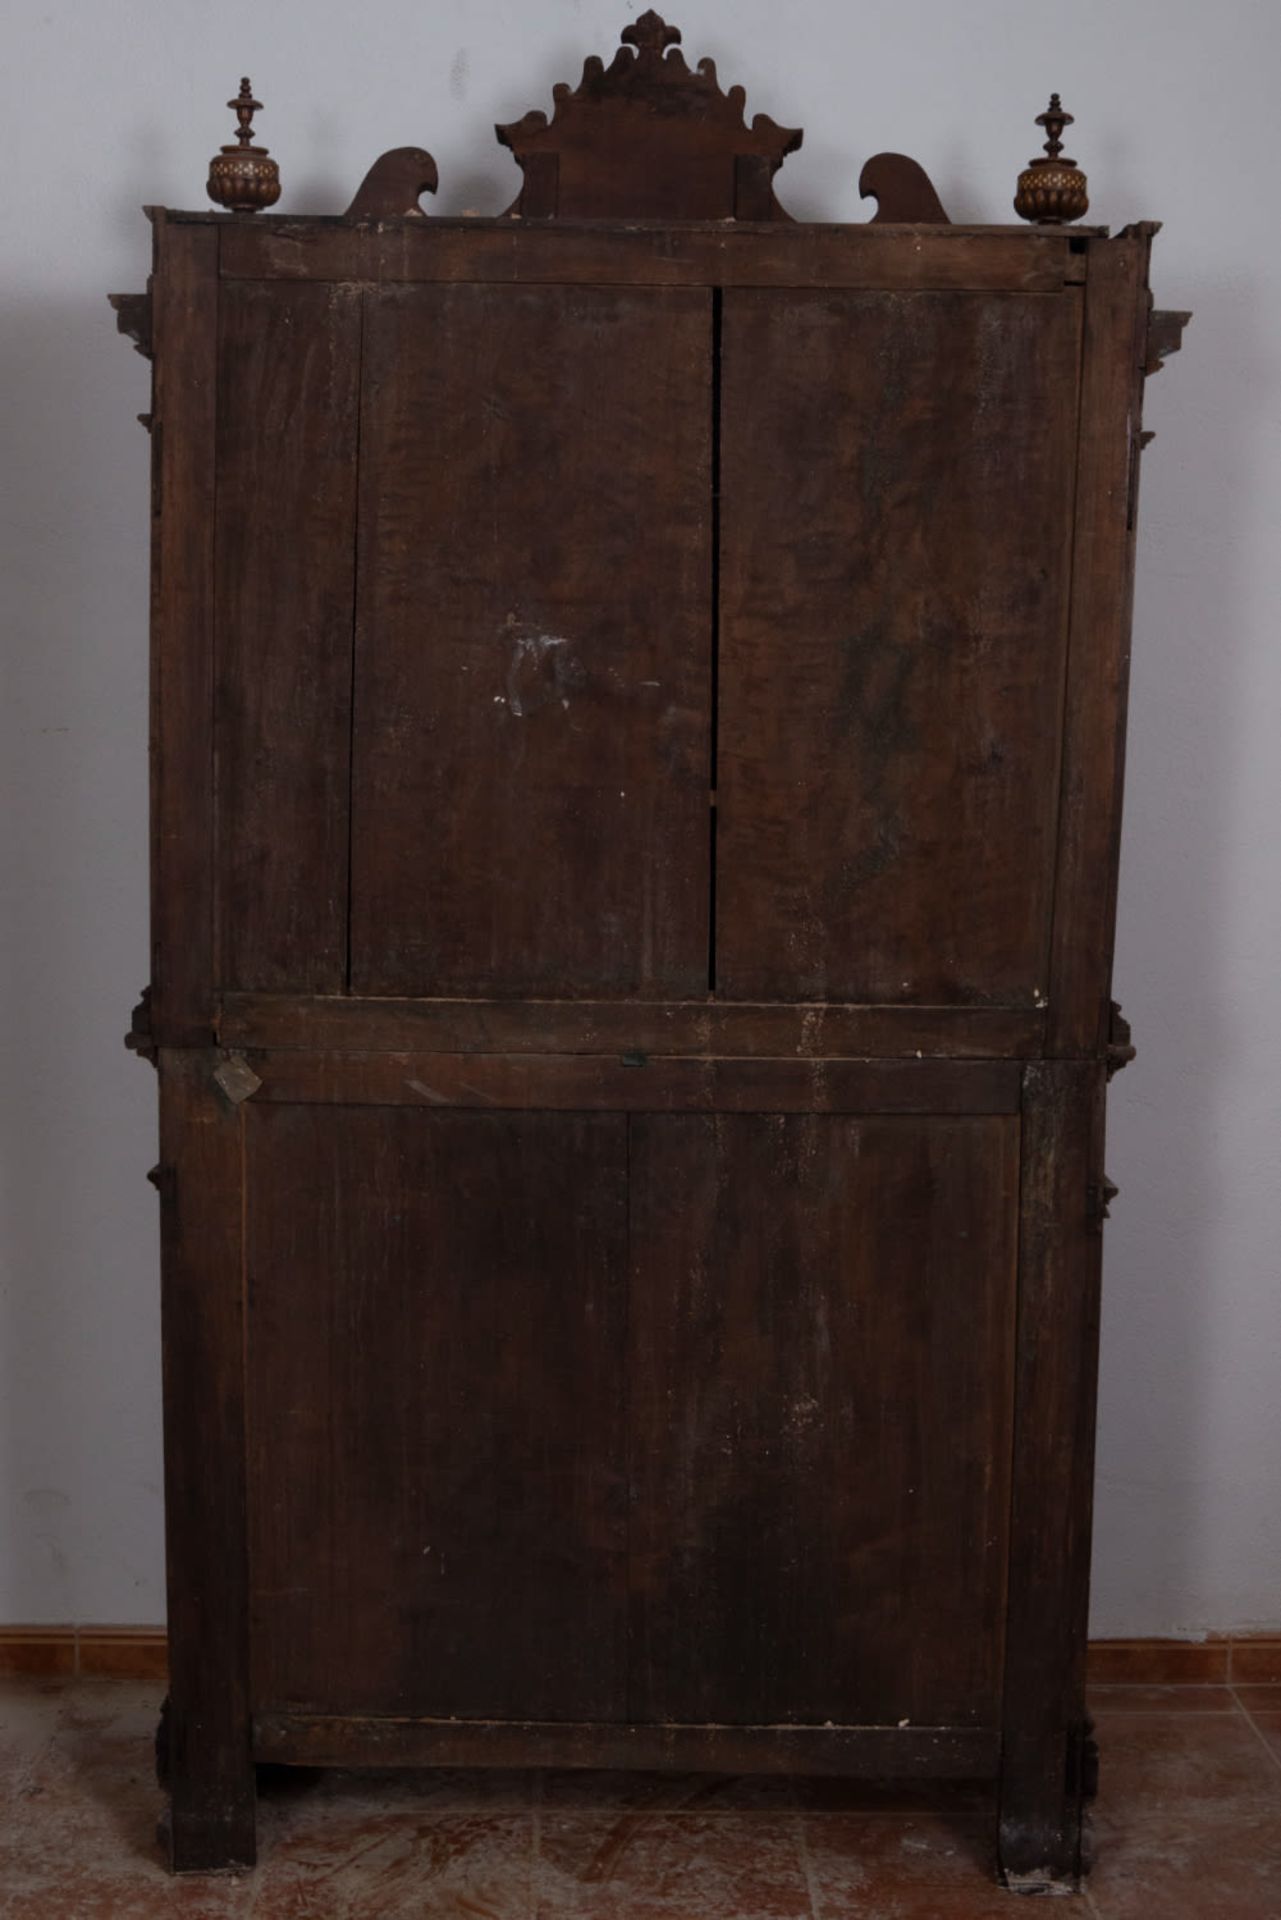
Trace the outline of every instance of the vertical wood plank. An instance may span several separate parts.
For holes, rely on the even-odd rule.
[[[633,1458],[631,1719],[639,1722],[997,1725],[1007,1542],[1018,1128],[1014,1119],[725,1114],[718,1116],[632,1116],[629,1400]]]
[[[169,1744],[171,1861],[176,1872],[252,1864],[254,1857],[254,1789],[249,1712],[245,1449],[242,1110],[225,1099],[211,1078],[217,1057],[209,1052],[161,1050],[159,1057],[161,1124],[163,1394],[170,1685]]]
[[[212,226],[171,223],[156,215],[153,291],[154,338],[151,751],[152,761],[152,1032],[167,1044],[209,1044],[213,1034],[213,796],[212,699],[213,675],[216,363],[219,229]]]
[[[512,1720],[618,1721],[624,1717],[626,1498],[623,1471],[622,1351],[626,1316],[626,1120],[617,1114],[462,1113],[400,1108],[272,1107],[250,1102],[247,1123],[253,1704],[256,1713],[294,1709]]]
[[[242,282],[223,287],[219,320],[216,675],[217,971],[221,987],[341,993],[346,985],[351,702],[361,289],[329,284]]]
[[[1134,530],[1130,523],[1132,462],[1138,457],[1151,230],[1140,226],[1111,239],[1089,241],[1063,761],[1046,1045],[1051,1054],[1091,1053],[1105,1045],[1114,940],[1130,657]]]
[[[716,985],[725,997],[1033,1006],[1044,1004],[1050,939],[1081,315],[1077,288],[1055,294],[732,290],[724,298]]]
[[[1081,1793],[1077,1760],[1084,1719],[1085,1655],[1090,1557],[1101,1235],[1090,1192],[1101,1180],[1105,1070],[1097,1061],[1049,1061],[1028,1064],[1024,1081],[1013,1485],[1000,1799],[1001,1867],[1009,1884],[1034,1891],[1072,1884],[1080,1870]]]
[[[461,286],[374,289],[366,303],[354,760],[351,988],[354,994],[693,996],[707,989],[710,596],[711,298],[704,290]]]

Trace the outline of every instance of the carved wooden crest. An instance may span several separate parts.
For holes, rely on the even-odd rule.
[[[802,131],[778,126],[768,115],[757,114],[749,127],[744,119],[745,90],[737,85],[722,93],[713,61],[704,57],[692,70],[679,50],[681,32],[650,9],[622,32],[622,45],[607,68],[598,56],[587,57],[579,87],[555,86],[553,118],[538,110],[496,130],[500,142],[511,149],[525,176],[521,194],[510,211],[526,218],[788,219],[773,195],[772,180],[785,156],[801,145]]]

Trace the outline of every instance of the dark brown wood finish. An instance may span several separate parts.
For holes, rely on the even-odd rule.
[[[1000,1736],[992,1729],[966,1727],[928,1728],[769,1725],[661,1726],[472,1721],[270,1714],[255,1721],[255,1753],[258,1760],[335,1767],[423,1766],[583,1768],[761,1773],[845,1774],[904,1780],[990,1777],[997,1763]]]
[[[743,1114],[1011,1114],[1018,1111],[1018,1065],[1002,1060],[921,1063],[897,1060],[668,1060],[627,1053],[604,1059],[592,1054],[328,1054],[313,1051],[230,1053],[231,1061],[254,1072],[256,1100],[336,1106],[477,1106],[481,1108],[546,1108],[551,1112],[721,1112]]]
[[[218,1058],[207,1051],[163,1049],[160,1056],[161,1325],[164,1361],[165,1482],[169,1651],[168,1756],[171,1804],[166,1844],[175,1872],[253,1864],[255,1856],[255,1786],[251,1751],[246,1516],[242,1128],[240,1109],[223,1095],[213,1077]]]
[[[403,147],[387,151],[373,163],[347,209],[346,218],[350,220],[380,220],[421,212],[419,201],[422,194],[437,192],[438,171],[433,157],[421,148]]]
[[[423,218],[436,163],[416,146],[382,156],[341,218],[156,213],[153,287],[117,303],[127,335],[154,356],[153,975],[131,1042],[159,1067],[172,1710],[167,1716],[173,1864],[213,1868],[253,1858],[254,1764],[638,1766],[999,1779],[1001,1867],[1011,1887],[1071,1886],[1080,1866],[1085,1631],[1106,1073],[1133,1052],[1109,997],[1142,376],[1177,345],[1184,315],[1152,313],[1145,275],[1153,231],[952,226],[916,162],[879,154],[862,175],[878,217],[856,228],[789,222],[771,178],[795,139],[679,57],[667,24],[647,14],[555,109],[503,130],[525,171],[519,213],[503,219]]]
[[[356,994],[423,993],[685,995],[707,987],[709,693],[710,689],[712,342],[710,296],[692,291],[458,287],[390,290],[369,303],[365,333],[360,566],[353,758],[351,989]]]
[[[1042,1005],[1046,996],[1067,603],[1068,520],[1075,435],[1079,297],[734,292],[725,296],[722,392],[716,986],[724,996]]]
[[[877,210],[873,217],[873,223],[948,223],[948,219],[931,181],[923,168],[910,157],[895,153],[881,153],[872,157],[864,166],[858,182],[860,197],[877,199]]]
[[[1032,1062],[1024,1069],[1013,1490],[999,1820],[1001,1869],[1010,1887],[1033,1892],[1071,1889],[1081,1872],[1082,1747],[1085,1739],[1085,1673],[1101,1251],[1105,1069],[1098,1060]]]
[[[1045,1013],[1020,1009],[845,1006],[841,1004],[599,1001],[405,1000],[226,993],[218,1009],[218,1036],[225,1048],[382,1052],[598,1054],[647,1058],[653,1056],[814,1058],[1017,1059],[1041,1053]]]
[[[582,1055],[317,1052],[296,1051],[229,1055],[233,1061],[247,1063],[259,1082],[252,1096],[261,1102],[386,1106],[463,1107],[632,1112],[648,1111],[1014,1113],[1019,1105],[1019,1065],[1005,1061],[920,1063],[901,1060],[863,1061],[822,1059],[685,1059]]]
[[[250,1502],[255,1712],[428,1713],[487,1719],[616,1720],[624,1717],[626,1501],[621,1389],[625,1306],[627,1123],[620,1115],[443,1114],[382,1108],[260,1107],[247,1108]]]
[[[785,219],[770,182],[787,154],[801,146],[801,131],[778,126],[765,114],[756,114],[749,128],[744,122],[744,88],[721,92],[713,61],[703,57],[691,71],[679,49],[682,32],[649,9],[621,32],[622,44],[607,69],[599,56],[588,56],[578,88],[556,85],[552,121],[539,109],[495,130],[501,143],[510,148],[523,172],[522,190],[511,211],[529,218],[689,220],[726,218]]]
[[[1057,1054],[1093,1054],[1106,1045],[1114,933],[1128,691],[1136,493],[1148,311],[1147,274],[1152,228],[1140,225],[1093,252],[1086,298],[1081,424],[1077,469],[1068,678],[1047,1051]]]
[[[728,1723],[742,1714],[746,1675],[758,1717],[776,1723],[939,1726],[992,1725],[998,1716],[1008,1497],[1018,1139],[1015,1119],[867,1119],[810,1112],[796,1115],[634,1116],[630,1128],[632,1292],[628,1400],[631,1409],[633,1626],[628,1718],[637,1723]]]
[[[351,702],[356,524],[357,421],[361,315],[359,290],[330,285],[238,283],[225,288],[220,304],[217,526],[217,662],[215,727],[218,857],[218,981],[227,988],[340,992],[346,985]]]
[[[221,232],[221,271],[226,278],[313,279],[369,284],[444,283],[591,285],[861,288],[1049,292],[1085,278],[1085,259],[1066,234],[1018,229],[952,227],[901,234],[887,227],[718,222],[707,224],[549,222],[525,226],[513,221],[410,218],[363,226],[342,221],[279,219],[238,222]]]
[[[151,1019],[153,1032],[173,1045],[208,1045],[213,1026],[213,764],[211,731],[214,637],[214,551],[216,362],[218,299],[218,233],[211,227],[174,224],[159,212],[153,216],[153,508],[151,670]]]

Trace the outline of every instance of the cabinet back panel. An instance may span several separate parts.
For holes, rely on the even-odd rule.
[[[406,1109],[249,1106],[247,1131],[248,1417],[253,1693],[256,1707],[563,1720],[620,1719],[624,1704],[625,1527],[621,1384],[625,1264],[625,1122],[615,1115],[435,1114]]]
[[[225,285],[219,302],[218,465],[216,520],[215,694],[216,876],[219,979],[224,987],[340,992],[346,977],[350,699],[353,631],[360,292],[342,286],[243,282]]]
[[[868,1118],[828,1115],[634,1116],[631,1122],[631,1297],[628,1389],[633,1467],[630,1717],[639,1721],[879,1724],[994,1725],[998,1716],[1009,1496],[1018,1178],[1018,1119]]]
[[[1057,817],[1080,332],[1079,294],[882,293],[727,290],[723,315],[716,985],[728,997],[1033,1006],[1045,995]]]
[[[368,994],[688,994],[707,990],[711,577],[711,298],[705,291],[460,285],[376,289],[366,299],[354,755],[351,991]]]
[[[1018,1117],[482,1113],[253,1103],[246,1110],[250,1572],[254,1710],[589,1722],[994,1725],[997,1717],[1008,1518]]]

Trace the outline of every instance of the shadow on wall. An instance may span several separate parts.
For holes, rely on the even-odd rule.
[[[1235,1539],[1237,1560],[1248,1559],[1261,1514],[1251,1524],[1249,1489],[1223,1484],[1213,1468],[1215,1440],[1247,1411],[1210,1404],[1226,1383],[1209,1368],[1221,1315],[1249,1324],[1247,1263],[1221,1264],[1221,1221],[1227,1207],[1221,1109],[1244,1062],[1231,1058],[1232,1011],[1226,933],[1242,904],[1231,895],[1239,757],[1251,694],[1242,549],[1252,517],[1264,426],[1255,399],[1270,350],[1258,306],[1239,284],[1197,283],[1165,267],[1157,238],[1153,269],[1157,303],[1194,310],[1182,353],[1148,385],[1144,423],[1158,434],[1144,458],[1115,992],[1132,1018],[1140,1056],[1111,1090],[1108,1164],[1121,1189],[1106,1236],[1092,1627],[1096,1635],[1155,1634],[1268,1624],[1249,1618],[1224,1618],[1223,1539]],[[1281,1300],[1274,1292],[1273,1352],[1281,1342]]]
[[[0,838],[0,987],[6,1012],[0,1047],[5,1092],[0,1125],[0,1622],[74,1620],[89,1606],[104,1620],[161,1617],[156,1207],[143,1175],[154,1158],[154,1090],[147,1074],[119,1043],[146,968],[147,441],[133,414],[149,405],[149,370],[117,335],[104,298],[54,304],[11,304],[0,321],[6,445],[0,549],[5,605],[0,741],[4,831]]]

